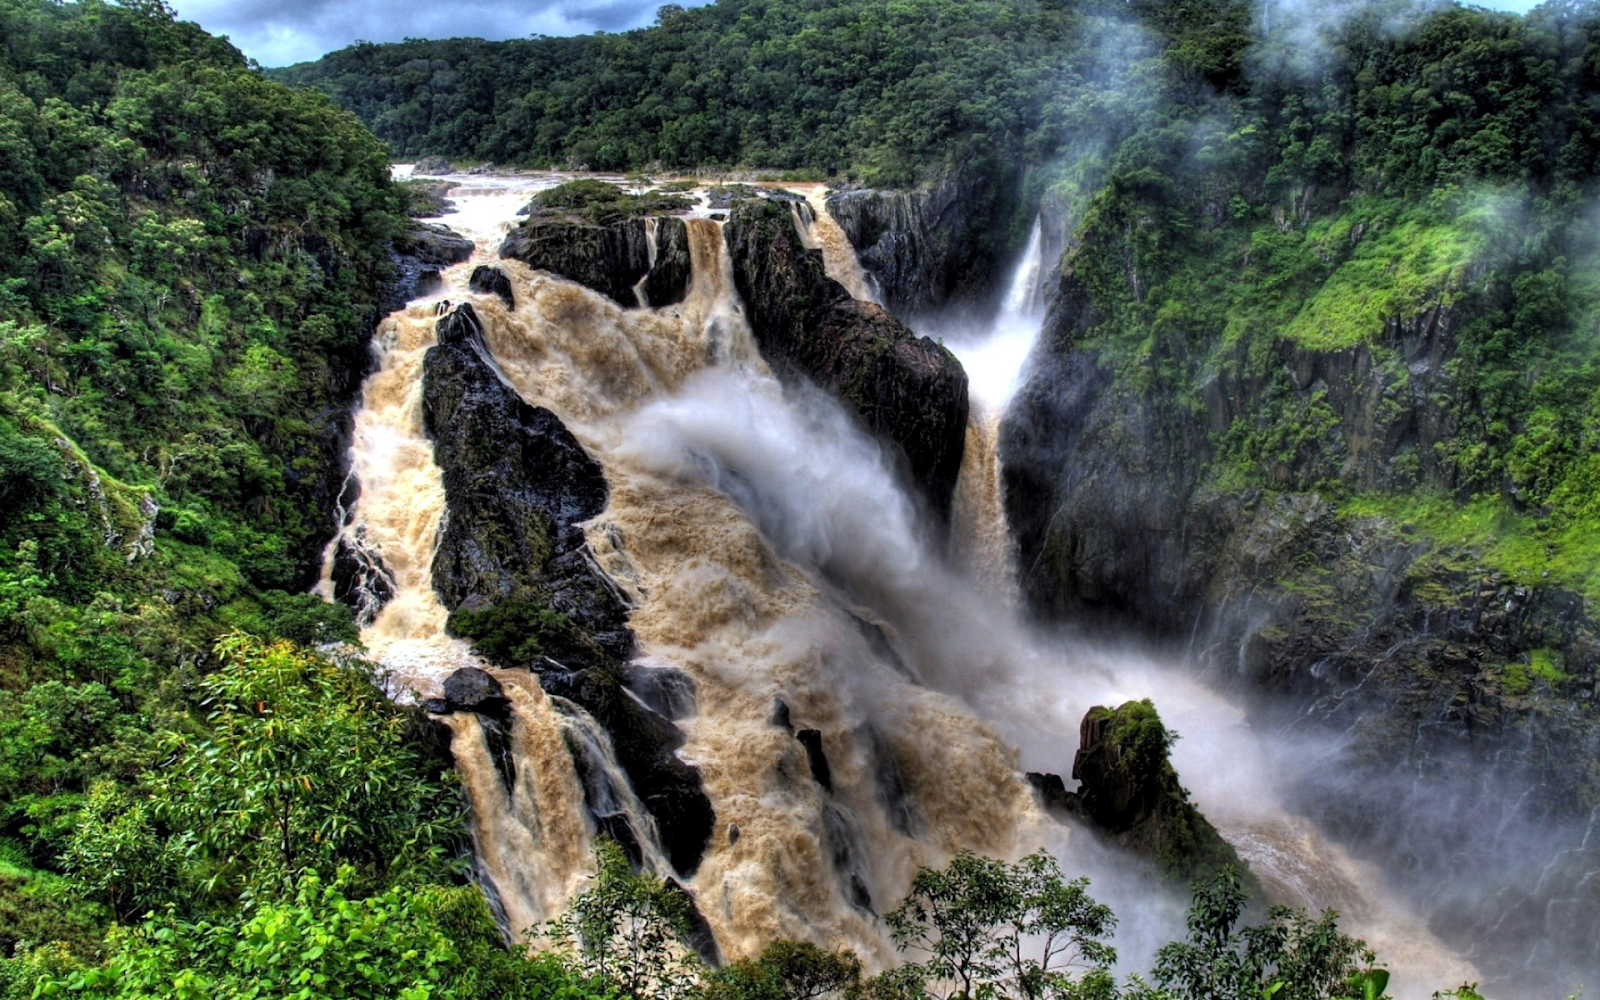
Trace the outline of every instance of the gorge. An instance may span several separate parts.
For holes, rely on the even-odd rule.
[[[160,4],[0,0],[0,968],[0,999],[327,996],[608,1000],[1161,1000],[1573,996],[1600,977],[1600,280],[1600,4],[1555,0],[1522,14],[1408,0],[1292,5],[1254,0],[730,0],[662,8],[653,27],[584,37],[358,43],[301,66],[266,69]]]
[[[394,588],[362,635],[398,695],[444,711],[472,807],[480,876],[513,938],[557,914],[588,872],[590,838],[610,833],[644,866],[687,886],[720,957],[746,958],[781,936],[853,949],[873,966],[893,962],[894,952],[874,914],[904,892],[913,868],[961,848],[1010,857],[1047,845],[1129,919],[1116,939],[1133,969],[1181,931],[1182,889],[1147,862],[1100,843],[1091,823],[1051,818],[1022,773],[1068,770],[1078,721],[1090,706],[1149,696],[1181,735],[1173,757],[1185,782],[1280,903],[1337,908],[1409,983],[1480,979],[1370,867],[1350,857],[1287,807],[1301,773],[1281,761],[1333,757],[1335,738],[1254,729],[1182,661],[1031,631],[1019,614],[995,439],[1043,319],[1040,226],[1036,225],[999,312],[986,326],[942,331],[969,375],[972,402],[948,524],[911,484],[926,483],[807,380],[777,381],[750,325],[725,231],[746,214],[777,205],[789,238],[782,251],[866,290],[846,242],[814,232],[831,221],[757,193],[724,224],[693,213],[684,220],[692,262],[683,301],[656,309],[632,306],[496,254],[513,218],[506,208],[560,178],[525,177],[505,196],[467,176],[451,178],[457,212],[440,220],[475,238],[475,255],[445,271],[444,287],[383,321],[357,427],[353,471],[361,490],[334,552],[360,545]],[[443,597],[461,589],[439,565],[455,523],[450,475],[466,476],[474,494],[518,489],[491,467],[445,468],[433,379],[463,379],[459,364],[477,367],[488,388],[469,391],[448,419],[448,436],[481,434],[479,463],[521,448],[503,415],[473,432],[472,399],[504,393],[550,422],[519,432],[534,438],[571,435],[604,473],[603,504],[568,512],[546,507],[545,538],[508,543],[487,526],[466,528],[481,560],[498,545],[501,573],[534,572],[552,607],[604,635],[560,594],[573,574],[598,574],[619,596],[633,638],[614,649],[622,691],[656,721],[600,721],[607,706],[572,676],[592,671],[593,651],[536,650],[534,670],[497,667],[448,634]],[[656,726],[694,775],[687,790],[621,760],[622,748]],[[522,463],[536,491],[571,491],[580,474],[546,459]],[[685,823],[682,807],[649,804],[669,794],[706,803],[716,824]],[[494,694],[477,702],[450,690],[487,668]],[[506,275],[510,299],[476,288],[486,266]],[[562,569],[571,532],[578,532],[585,561]],[[646,220],[651,260],[670,216]],[[447,343],[465,359],[442,375]],[[762,293],[756,273],[741,286]]]

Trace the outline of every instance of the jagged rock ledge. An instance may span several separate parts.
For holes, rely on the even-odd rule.
[[[868,429],[892,446],[910,482],[938,515],[948,517],[962,456],[968,411],[966,374],[950,352],[927,337],[919,337],[877,304],[854,300],[842,286],[826,276],[821,251],[803,248],[786,204],[763,198],[736,202],[724,231],[732,260],[735,283],[762,355],[783,378],[805,377],[833,394]]]
[[[502,666],[535,670],[546,693],[581,707],[609,734],[618,763],[658,827],[665,853],[677,871],[688,878],[696,870],[716,820],[698,771],[674,754],[686,739],[680,729],[624,690],[624,666],[635,645],[620,594],[587,558],[580,524],[603,511],[608,493],[601,469],[551,411],[526,404],[497,374],[482,338],[481,320],[468,303],[439,320],[437,345],[424,356],[423,416],[442,472],[449,514],[440,536],[433,567],[435,587],[451,615],[449,629],[472,640],[481,654]]]
[[[640,304],[634,290],[644,278],[643,288],[650,306],[658,308],[683,301],[690,278],[687,227],[683,219],[667,215],[654,220],[656,251],[653,265],[647,219],[634,217],[603,225],[575,216],[563,214],[536,214],[521,222],[502,243],[499,254],[583,285],[628,308]]]

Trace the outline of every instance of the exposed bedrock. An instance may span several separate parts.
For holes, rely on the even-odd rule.
[[[439,271],[468,260],[475,249],[472,241],[439,224],[413,223],[409,229],[394,239],[391,257],[396,273],[389,295],[382,307],[383,315],[399,310],[412,299],[436,292],[440,286]]]
[[[1277,720],[1347,734],[1338,758],[1303,779],[1304,807],[1361,849],[1395,861],[1427,893],[1449,896],[1449,870],[1511,871],[1577,843],[1600,798],[1600,730],[1595,709],[1600,626],[1581,598],[1554,585],[1519,585],[1475,551],[1347,505],[1342,497],[1458,491],[1439,457],[1456,435],[1461,408],[1451,374],[1456,332],[1474,306],[1470,296],[1393,319],[1368,343],[1325,351],[1278,339],[1267,354],[1166,359],[1181,374],[1131,379],[1095,347],[1096,302],[1075,276],[1069,250],[1029,379],[1005,418],[1000,441],[1008,515],[1017,538],[1024,590],[1033,609],[1049,619],[1118,619],[1182,642],[1221,680],[1273,696]],[[1583,913],[1589,942],[1600,920],[1600,874],[1588,880],[1588,902],[1563,908],[1543,872],[1520,872],[1506,904],[1544,915],[1498,931],[1466,922],[1451,929],[1467,942],[1525,932],[1528,955],[1569,933],[1573,913]],[[1261,451],[1249,486],[1228,477],[1227,433],[1305,427]],[[1592,852],[1562,864],[1600,872],[1600,852]]]
[[[683,301],[689,281],[687,226],[681,218],[666,216],[655,220],[657,253],[653,267],[649,231],[645,218],[634,217],[603,225],[575,216],[563,214],[539,214],[520,222],[501,245],[499,255],[566,278],[607,296],[627,308],[639,304],[634,290],[644,278],[649,304],[657,308]]]
[[[619,764],[655,820],[667,855],[680,874],[694,872],[715,821],[697,770],[675,757],[685,738],[676,726],[629,694],[623,687],[624,666],[634,647],[625,605],[613,585],[589,561],[580,524],[604,510],[608,492],[601,469],[551,411],[528,405],[498,374],[483,343],[481,321],[468,303],[438,321],[438,343],[424,360],[424,418],[443,477],[448,510],[434,561],[434,585],[451,616],[451,630],[473,640],[480,653],[503,666],[535,669],[547,693],[568,699],[588,712],[609,734]]]
[[[1014,248],[1019,212],[1020,170],[990,164],[959,169],[930,184],[909,190],[851,189],[828,194],[825,204],[857,251],[863,268],[875,278],[889,308],[897,315],[910,316],[939,307],[954,299],[980,297],[992,291]]]
[[[825,273],[821,251],[804,249],[796,233],[791,213],[786,204],[766,199],[748,199],[736,203],[724,232],[731,253],[735,282],[762,354],[783,378],[806,378],[833,394],[869,430],[892,446],[894,456],[918,492],[941,517],[947,517],[960,467],[967,420],[967,378],[956,358],[940,344],[915,334],[881,307],[854,299]]]
[[[1094,706],[1080,724],[1080,743],[1070,776],[1081,783],[1077,791],[1068,791],[1058,775],[1034,773],[1027,775],[1043,805],[1056,814],[1085,818],[1115,844],[1155,860],[1165,873],[1184,882],[1207,879],[1225,866],[1248,871],[1238,855],[1190,800],[1170,762],[1169,751],[1174,736],[1164,726],[1149,699],[1128,702],[1115,709]]]

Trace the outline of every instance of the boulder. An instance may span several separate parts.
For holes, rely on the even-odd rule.
[[[509,708],[509,700],[499,682],[484,670],[473,667],[463,667],[452,673],[445,681],[443,686],[444,700],[451,710],[461,710],[489,714],[502,714]]]
[[[960,468],[968,415],[967,377],[953,354],[929,338],[919,337],[877,304],[858,301],[825,273],[821,251],[803,248],[787,205],[766,199],[752,199],[737,203],[725,228],[736,284],[761,352],[783,379],[806,378],[833,394],[867,429],[886,443],[907,480],[935,513],[947,518]]]
[[[509,310],[515,307],[514,292],[509,278],[501,268],[491,265],[480,265],[474,269],[469,279],[469,290],[481,294],[498,296]]]

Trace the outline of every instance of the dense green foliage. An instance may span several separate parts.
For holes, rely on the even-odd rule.
[[[1600,440],[1600,287],[1595,283],[1595,175],[1599,164],[1600,8],[1588,3],[1552,3],[1522,17],[1475,9],[1380,3],[1255,42],[1231,88],[1196,98],[1172,86],[1128,96],[1143,111],[1139,126],[1102,162],[1105,182],[1088,192],[1076,179],[1090,170],[1082,157],[1062,168],[1061,191],[1080,198],[1079,245],[1066,262],[1072,283],[1091,300],[1097,321],[1077,342],[1115,364],[1128,393],[1172,400],[1191,420],[1206,421],[1202,385],[1254,386],[1244,411],[1215,440],[1214,487],[1330,491],[1377,511],[1385,497],[1432,498],[1431,514],[1401,519],[1409,530],[1437,525],[1462,501],[1492,515],[1474,557],[1528,585],[1554,580],[1593,599],[1600,597],[1594,449]],[[1358,404],[1291,381],[1295,359],[1365,349],[1386,383],[1369,427],[1355,416]],[[1437,319],[1444,324],[1445,382],[1417,401],[1415,339]],[[1436,442],[1384,455],[1383,435],[1418,411],[1421,423],[1444,429]],[[1453,531],[1428,531],[1439,544],[1460,544]],[[1379,455],[1382,466],[1363,466],[1351,456]]]
[[[693,9],[665,6],[652,29],[624,34],[493,43],[466,39],[353,46],[312,63],[273,72],[278,79],[320,87],[363,118],[399,156],[438,154],[547,166],[553,163],[602,170],[644,167],[742,166],[857,171],[879,182],[908,181],[962,162],[1000,164],[1029,144],[1055,142],[1066,125],[1047,106],[1047,98],[1103,75],[1098,47],[1116,45],[1114,21],[1062,0],[930,0],[889,4],[851,0],[725,0]],[[1195,5],[1223,12],[1239,29],[1238,13],[1210,4]]]
[[[59,4],[45,0],[0,0],[0,401],[0,955],[24,941],[64,940],[82,953],[97,950],[105,923],[172,900],[195,917],[274,880],[280,890],[309,865],[351,864],[367,886],[429,865],[402,847],[453,854],[458,818],[399,731],[407,726],[357,670],[236,644],[227,648],[284,670],[250,692],[258,709],[317,739],[292,747],[260,736],[266,717],[239,709],[248,682],[235,662],[215,671],[214,639],[234,627],[306,643],[355,638],[350,613],[307,594],[342,472],[341,425],[364,360],[364,342],[387,284],[387,240],[401,222],[384,150],[356,120],[320,96],[265,81],[236,50],[152,2]],[[386,773],[382,811],[319,784],[292,806],[294,776],[331,774],[319,754]],[[290,857],[259,854],[260,816],[235,808],[240,798],[286,808]]]

